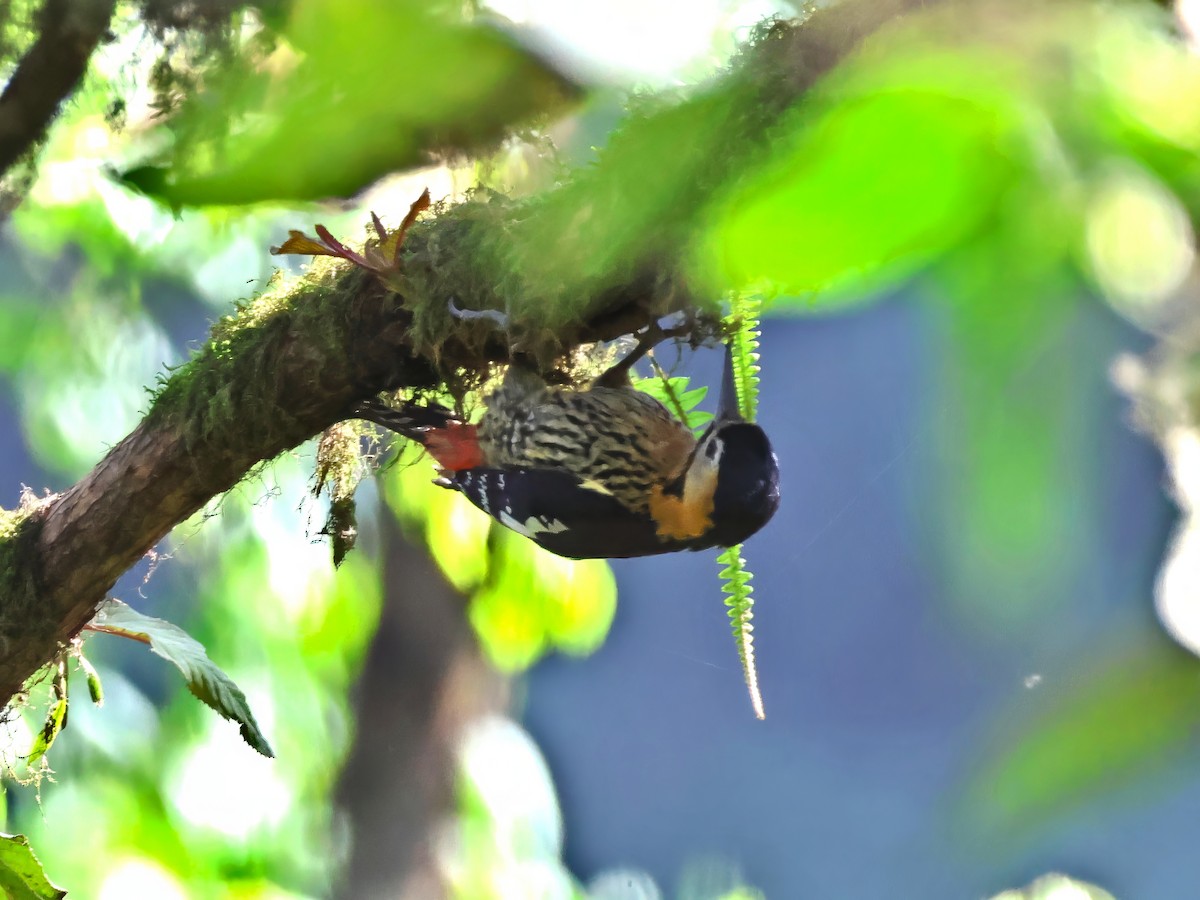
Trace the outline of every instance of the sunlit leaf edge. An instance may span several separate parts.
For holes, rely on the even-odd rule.
[[[241,736],[251,747],[264,756],[274,758],[274,753],[254,718],[243,692],[229,676],[212,662],[203,646],[179,627],[165,620],[144,615],[118,600],[110,598],[101,607],[91,625],[93,630],[125,636],[147,643],[151,651],[173,664],[183,675],[191,693],[222,716],[238,723]]]

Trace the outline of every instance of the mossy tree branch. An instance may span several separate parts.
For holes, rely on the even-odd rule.
[[[28,503],[20,513],[0,515],[0,696],[9,697],[66,642],[78,634],[118,578],[172,529],[258,466],[341,420],[355,402],[384,389],[433,385],[454,366],[471,368],[508,355],[508,340],[483,322],[454,322],[445,311],[451,297],[462,307],[507,309],[514,324],[508,337],[540,359],[585,341],[626,334],[665,313],[694,305],[682,272],[687,237],[701,206],[768,142],[772,126],[816,80],[872,31],[920,0],[864,0],[817,12],[802,26],[778,26],[713,89],[680,105],[634,117],[597,164],[560,189],[531,201],[479,200],[446,209],[414,228],[405,245],[404,293],[392,293],[373,276],[344,265],[319,265],[294,288],[277,287],[216,326],[206,348],[167,379],[146,418],[76,485],[57,495]],[[637,162],[642,149],[691,147],[660,194],[650,227],[621,228],[638,215],[647,174]],[[701,122],[705,133],[680,133]],[[595,247],[611,252],[598,264]]]

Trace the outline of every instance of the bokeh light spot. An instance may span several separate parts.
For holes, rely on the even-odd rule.
[[[188,894],[181,883],[169,871],[146,859],[137,857],[128,857],[114,863],[101,885],[97,900],[188,900]]]
[[[1180,286],[1193,261],[1193,238],[1186,214],[1175,197],[1156,180],[1139,170],[1124,166],[1108,171],[1098,186],[1086,215],[1086,241],[1091,267],[1100,286],[1119,309],[1137,319],[1143,318]]]

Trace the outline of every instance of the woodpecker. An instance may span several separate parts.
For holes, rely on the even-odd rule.
[[[642,346],[582,390],[552,385],[531,370],[511,364],[477,425],[461,421],[444,408],[409,403],[396,409],[376,399],[357,406],[353,414],[420,443],[439,465],[438,484],[461,492],[479,509],[553,553],[568,558],[622,558],[735,545],[764,527],[779,505],[778,463],[764,430],[739,415],[728,346],[717,416],[698,439],[656,399],[632,387],[628,374],[633,361],[646,350]]]
[[[465,423],[441,407],[409,403],[395,409],[376,399],[357,406],[350,414],[390,429],[423,445],[440,467],[438,484],[461,492],[481,510],[555,554],[573,558],[633,557],[738,544],[763,527],[779,507],[778,464],[764,430],[739,415],[728,346],[718,414],[699,440],[657,400],[634,389],[628,377],[631,366],[664,332],[652,325],[637,349],[582,391],[551,385],[526,367],[511,365],[478,424]],[[411,206],[400,226],[390,233],[376,215],[371,215],[378,240],[356,253],[318,224],[316,240],[297,230],[271,253],[333,256],[374,274],[390,289],[404,293],[402,249],[408,230],[431,201],[427,189]],[[490,318],[503,326],[508,318],[499,311],[460,311],[451,299],[450,312],[458,318]]]

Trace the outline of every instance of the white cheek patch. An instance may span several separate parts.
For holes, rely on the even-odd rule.
[[[514,518],[507,510],[501,510],[498,517],[499,521],[508,528],[532,539],[539,534],[555,534],[567,531],[567,526],[559,520],[535,517],[531,517],[523,523]]]
[[[698,458],[702,456],[708,460],[709,465],[715,467],[719,467],[724,451],[724,442],[716,437],[710,437],[708,445],[701,448],[701,450],[697,455]],[[715,447],[715,452],[710,456],[708,453],[709,447]]]

